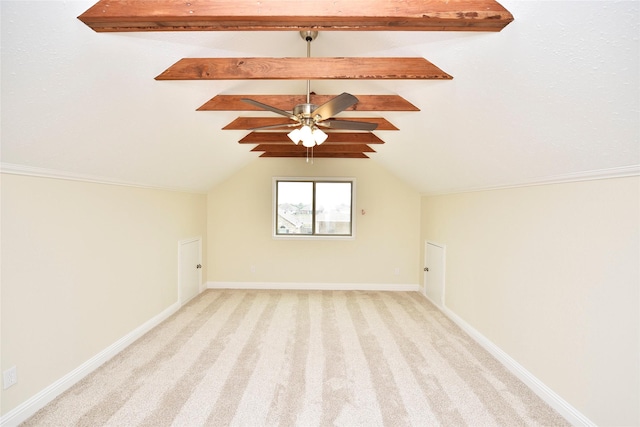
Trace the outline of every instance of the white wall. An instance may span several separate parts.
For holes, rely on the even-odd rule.
[[[212,190],[208,195],[209,271],[208,280],[212,282],[259,283],[368,284],[415,285],[419,284],[420,194],[371,160],[317,159],[311,164],[302,159],[258,159]],[[320,240],[274,240],[272,236],[272,180],[273,176],[338,177],[356,177],[356,239],[336,241]]]
[[[639,268],[640,178],[632,177],[429,197],[422,198],[422,239],[447,244],[446,306],[499,347],[569,403],[598,425],[640,425],[640,342],[640,275]]]
[[[177,301],[178,257],[178,243],[181,239],[198,236],[206,237],[206,195],[194,194],[3,174],[1,178],[2,210],[2,281],[1,288],[2,306],[1,319],[2,371],[15,365],[18,371],[18,383],[2,393],[2,411],[3,415],[64,376]]]
[[[415,284],[420,281],[423,243],[427,239],[447,244],[447,306],[598,425],[640,425],[639,400],[640,277],[639,262],[640,179],[624,178],[430,197],[423,197],[374,162],[358,160],[298,162],[258,159],[212,190],[209,196],[2,174],[2,371],[16,364],[20,382],[2,393],[3,415],[155,315],[177,301],[177,242],[187,237],[209,234],[204,245],[208,282]],[[344,176],[357,177],[357,212],[367,211],[357,217],[357,239],[350,241],[282,241],[271,238],[271,178],[275,176]]]

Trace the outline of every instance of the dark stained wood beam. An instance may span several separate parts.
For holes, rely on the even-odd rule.
[[[239,117],[221,129],[226,130],[250,130],[261,127],[266,126],[282,125],[284,129],[290,124],[294,124],[296,123],[284,117]],[[351,118],[353,117],[346,118],[340,117],[340,120],[349,120],[374,123],[379,124],[375,131],[382,130],[391,130],[396,131],[399,129],[384,118]]]
[[[248,98],[290,112],[295,105],[306,103],[306,95],[217,95],[198,108],[197,111],[263,111],[254,105],[242,101],[241,98]],[[399,95],[355,95],[358,101],[358,103],[344,111],[421,111],[417,107]],[[310,98],[310,103],[317,105],[321,105],[326,102],[335,97],[337,95],[319,95],[311,93]]]
[[[365,144],[354,144],[336,145],[330,146],[323,143],[322,145],[314,147],[314,152],[348,153],[352,153],[375,152],[375,150]],[[291,143],[288,145],[282,145],[262,144],[258,145],[251,150],[252,152],[261,151],[275,153],[283,153],[301,151],[307,152],[305,147]]]
[[[156,77],[156,80],[283,80],[320,80],[343,79],[440,79],[449,80],[454,78],[425,59],[418,57],[305,57],[279,58],[256,57],[252,58],[183,58]]]
[[[382,144],[385,142],[374,134],[369,132],[339,132],[327,131],[328,138],[322,145],[351,144]],[[277,144],[288,145],[293,143],[287,136],[288,132],[252,132],[238,141],[241,144]]]
[[[361,158],[365,159],[369,158],[366,154],[362,153],[345,153],[323,152],[320,151],[316,148],[314,148],[313,153],[299,152],[297,151],[293,152],[265,152],[258,157],[265,158],[292,158],[302,158],[306,157],[311,158],[311,157],[318,158]]]
[[[375,31],[499,31],[513,20],[513,16],[495,0],[409,0],[399,1],[377,0],[318,0],[308,1],[292,0],[266,1],[244,0],[191,0],[187,1],[171,0],[101,0],[77,18],[97,32],[158,31],[256,31],[275,30],[298,31],[306,30]]]

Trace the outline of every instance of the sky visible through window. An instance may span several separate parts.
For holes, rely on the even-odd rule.
[[[286,203],[296,205],[299,203],[306,204],[312,204],[312,195],[313,182],[286,182],[280,181],[278,184],[278,205]]]
[[[317,201],[321,201],[324,209],[331,210],[340,205],[351,205],[351,187],[350,182],[317,182],[316,187],[316,193]],[[296,205],[300,203],[307,204],[312,204],[312,190],[313,186],[312,182],[302,182],[278,181],[278,204],[282,204],[286,203]]]

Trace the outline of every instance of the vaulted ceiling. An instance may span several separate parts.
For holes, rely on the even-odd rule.
[[[305,100],[306,80],[310,80],[311,102],[318,105],[345,91],[357,95],[359,103],[339,114],[341,120],[369,121],[378,125],[374,132],[331,131],[325,144],[314,149],[316,157],[367,158],[380,163],[423,193],[460,191],[595,175],[637,173],[640,155],[638,38],[640,23],[637,1],[614,2],[473,0],[388,2],[383,0],[250,2],[246,1],[78,1],[68,2],[0,1],[2,25],[2,170],[10,172],[65,176],[204,192],[257,157],[304,157],[304,151],[294,152],[284,130],[250,131],[254,127],[285,123],[290,119],[260,110],[240,99],[247,97],[286,111]],[[312,43],[312,58],[305,58],[306,47],[298,32],[317,25],[321,35]],[[154,4],[156,14],[149,14],[148,4]]]
[[[298,30],[307,47],[307,55],[303,57],[283,58],[257,57],[245,58],[183,58],[157,76],[157,80],[307,80],[307,99],[285,105],[273,105],[262,96],[246,95],[232,99],[225,97],[214,98],[218,110],[246,110],[252,107],[280,115],[280,119],[240,117],[222,129],[245,129],[255,131],[251,139],[243,138],[242,143],[253,141],[259,144],[252,150],[264,153],[259,157],[295,157],[368,158],[367,153],[376,152],[356,133],[345,134],[340,131],[399,130],[385,119],[341,119],[334,116],[347,109],[355,110],[358,99],[346,93],[311,98],[310,81],[327,79],[358,80],[400,79],[451,80],[451,76],[424,58],[420,57],[311,57],[311,45],[321,30],[382,31],[412,30],[417,31],[500,31],[513,20],[512,15],[494,0],[472,0],[453,2],[415,0],[393,3],[383,0],[318,0],[306,3],[279,0],[264,4],[248,0],[214,0],[195,4],[163,0],[133,3],[119,0],[100,0],[78,18],[97,32],[164,31],[221,31]],[[393,111],[398,103],[411,104],[396,94],[397,101],[387,107],[388,95],[367,95],[369,111]],[[307,141],[287,137],[290,128],[308,128]],[[313,135],[317,130],[322,136],[317,144]],[[322,127],[338,131],[325,134]],[[281,130],[279,135],[272,135],[277,128]],[[376,142],[385,143],[378,137]],[[296,95],[284,96],[290,99]],[[233,102],[238,98],[242,103]]]

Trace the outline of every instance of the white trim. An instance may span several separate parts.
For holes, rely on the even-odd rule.
[[[422,193],[421,196],[429,196],[497,190],[533,186],[616,178],[640,176],[640,165],[630,165],[618,167],[594,170],[550,176],[543,178],[529,180],[516,183],[491,186],[453,189]],[[157,186],[133,182],[122,181],[110,178],[51,169],[27,166],[3,162],[0,165],[0,173],[76,181],[110,185],[114,185],[199,194],[206,194],[207,192],[200,189]],[[293,177],[281,177],[289,179]]]
[[[452,311],[447,307],[437,307],[437,308],[464,331],[481,346],[491,354],[544,401],[559,413],[569,422],[574,426],[597,427],[594,423],[547,386],[505,352]],[[429,298],[425,296],[429,301],[433,303]]]
[[[182,285],[181,281],[182,269],[182,255],[183,245],[191,243],[198,242],[198,264],[202,266],[202,238],[203,237],[199,236],[181,240],[178,243],[178,266],[177,289],[177,294],[178,302],[181,306],[187,303],[188,301],[181,303],[182,299]],[[199,270],[198,288],[198,292],[192,299],[201,293],[203,289],[202,278],[202,267]]]
[[[16,426],[21,423],[41,409],[55,398],[123,350],[143,335],[176,312],[180,307],[178,301],[160,313],[117,341],[41,391],[0,418],[0,426],[5,427],[11,427]]]
[[[445,307],[446,289],[446,256],[447,254],[446,245],[434,242],[429,240],[425,240],[424,249],[424,266],[426,269],[427,257],[427,250],[428,244],[442,249],[442,289],[441,302],[436,303],[430,298],[426,294],[426,271],[423,271],[423,295],[427,297],[434,305],[441,307]]]
[[[595,180],[640,176],[640,165],[629,165],[620,167],[601,169],[572,173],[550,176],[542,178],[534,179],[517,183],[492,186],[455,189],[440,191],[423,193],[422,196],[430,196],[451,194],[473,192],[488,191],[523,187],[556,184]]]
[[[37,167],[26,166],[8,163],[0,163],[0,173],[27,176],[55,179],[67,180],[100,184],[132,187],[159,190],[200,194],[206,194],[206,191],[204,191],[188,188],[183,188],[156,186],[133,182],[122,181],[114,179],[86,174],[77,173]]]
[[[338,240],[351,241],[356,239],[356,206],[357,202],[356,185],[357,180],[356,177],[308,177],[296,176],[290,177],[284,176],[274,176],[272,179],[272,237],[275,240],[327,240],[340,241]],[[290,181],[313,182],[315,186],[315,182],[350,182],[352,191],[351,204],[351,235],[317,235],[295,234],[277,234],[276,231],[278,218],[277,197],[277,181]]]
[[[435,308],[440,308],[434,300],[429,297],[429,296],[422,292],[420,292],[422,296],[426,298],[429,302],[435,306],[437,307]]]
[[[372,291],[419,291],[419,284],[370,284],[348,283],[307,283],[285,282],[219,282],[211,281],[206,283],[207,289],[244,289],[267,290],[349,290]]]

